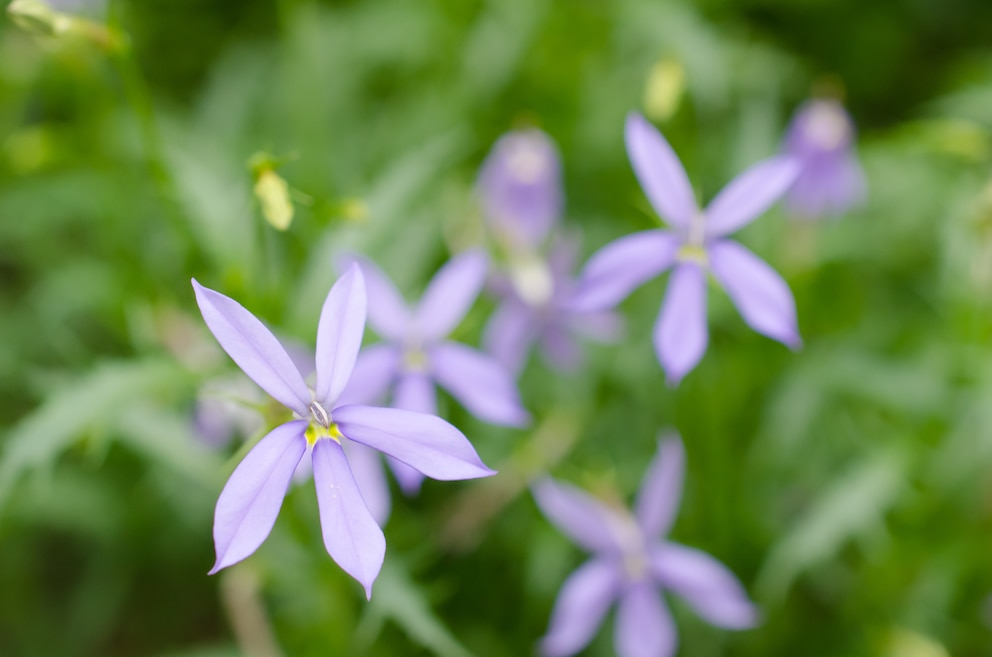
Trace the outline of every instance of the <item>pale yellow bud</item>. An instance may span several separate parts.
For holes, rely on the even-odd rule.
[[[262,213],[268,223],[277,230],[284,231],[290,226],[294,215],[294,210],[287,182],[272,169],[267,168],[258,172],[254,188],[254,193],[261,206]]]
[[[685,89],[685,73],[681,62],[671,57],[667,57],[660,60],[652,67],[647,80],[644,97],[644,105],[645,113],[648,118],[657,122],[664,122],[673,116],[678,109]]]

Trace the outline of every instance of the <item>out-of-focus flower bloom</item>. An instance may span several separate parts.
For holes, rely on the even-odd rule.
[[[797,216],[810,219],[842,213],[863,200],[866,188],[864,174],[854,152],[855,127],[849,115],[838,101],[829,98],[806,101],[796,112],[788,129],[783,148],[785,153],[794,157],[800,164],[800,173],[785,196],[786,208]]]
[[[484,213],[491,230],[499,242],[511,252],[522,247],[533,250],[547,238],[561,215],[563,203],[560,160],[556,146],[545,133],[535,128],[511,132],[498,140],[483,164],[478,183],[478,191],[482,201]]]
[[[636,501],[634,513],[608,506],[576,488],[547,478],[534,486],[534,497],[546,517],[577,544],[593,553],[593,557],[569,576],[562,587],[552,613],[549,630],[541,642],[541,652],[548,657],[568,657],[589,644],[614,600],[618,603],[615,627],[615,646],[618,657],[672,657],[677,648],[677,630],[659,592],[666,589],[684,599],[700,616],[713,625],[730,629],[747,629],[757,623],[757,613],[735,576],[717,560],[701,551],[664,539],[677,515],[685,467],[685,454],[680,438],[671,438],[660,442],[658,452],[649,466]]]
[[[794,300],[786,283],[774,270],[745,247],[726,237],[754,220],[778,200],[795,179],[799,168],[793,157],[776,156],[756,164],[729,183],[704,210],[700,209],[681,163],[663,136],[639,114],[633,113],[627,119],[625,133],[627,148],[636,176],[654,208],[672,226],[672,230],[654,229],[632,234],[612,242],[595,253],[582,271],[573,307],[579,310],[603,310],[615,306],[639,285],[673,267],[666,295],[654,328],[654,347],[671,385],[677,384],[700,360],[708,345],[707,309],[707,272],[711,272],[728,294],[747,324],[758,332],[796,349],[800,345]]]
[[[576,239],[560,238],[551,245],[547,261],[537,254],[527,254],[511,260],[507,274],[497,276],[491,287],[501,299],[500,304],[487,325],[483,340],[485,349],[514,373],[521,371],[533,346],[538,343],[546,360],[554,367],[564,370],[573,369],[581,360],[581,353],[575,338],[582,337],[601,342],[614,341],[621,332],[622,320],[612,311],[585,312],[570,307],[575,285],[572,274],[578,255],[578,244]]]
[[[271,532],[291,479],[304,455],[311,457],[325,549],[340,567],[362,584],[368,597],[385,555],[385,540],[357,485],[342,444],[353,441],[387,454],[427,476],[443,480],[471,479],[495,474],[484,465],[462,432],[438,417],[403,410],[339,404],[339,400],[350,379],[362,340],[366,311],[366,292],[362,272],[354,265],[332,286],[321,311],[316,343],[316,383],[311,390],[281,344],[261,322],[234,300],[193,282],[197,300],[207,326],[230,357],[260,387],[299,417],[273,429],[241,461],[222,490],[215,509],[214,536],[217,558],[212,574],[251,555]]]

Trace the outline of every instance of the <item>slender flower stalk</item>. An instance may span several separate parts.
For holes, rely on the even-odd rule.
[[[215,511],[214,535],[217,557],[212,574],[251,555],[270,533],[293,475],[305,454],[311,458],[324,544],[328,552],[339,566],[362,584],[369,598],[385,553],[385,539],[357,485],[343,446],[352,441],[382,452],[429,477],[442,480],[470,479],[492,475],[464,435],[450,424],[434,416],[401,410],[338,403],[351,377],[361,343],[366,313],[366,288],[361,271],[354,265],[333,285],[323,305],[317,330],[315,386],[311,390],[283,346],[257,318],[235,301],[193,281],[197,301],[208,328],[235,363],[266,392],[293,412],[295,419],[273,429],[242,459],[220,494]]]
[[[865,176],[854,152],[855,128],[850,116],[838,101],[830,99],[816,99],[804,103],[796,112],[789,126],[783,146],[783,151],[797,159],[802,168],[785,197],[786,208],[798,218],[813,219],[840,214],[863,202],[866,192]]]
[[[574,309],[589,311],[612,308],[643,283],[672,267],[668,289],[654,328],[653,343],[670,385],[675,385],[700,362],[708,344],[707,309],[707,273],[711,273],[724,288],[748,325],[754,330],[796,349],[801,345],[796,318],[795,303],[787,284],[770,266],[728,236],[753,221],[779,199],[794,181],[800,168],[792,157],[778,156],[757,163],[730,182],[703,211],[698,206],[686,173],[674,152],[662,135],[640,115],[633,112],[626,121],[625,142],[636,176],[654,208],[671,225],[671,230],[657,229],[639,232],[616,240],[594,254],[581,273]]]
[[[673,437],[660,442],[658,451],[648,468],[637,497],[634,513],[608,506],[575,487],[547,478],[533,487],[534,499],[547,518],[580,546],[593,553],[593,557],[570,575],[563,585],[553,609],[549,629],[539,647],[544,657],[567,657],[581,651],[593,637],[610,607],[617,601],[614,641],[618,657],[672,657],[677,649],[677,628],[659,593],[665,589],[682,598],[697,614],[713,625],[729,629],[745,629],[756,625],[757,613],[735,576],[723,565],[704,552],[664,539],[677,515],[685,469],[685,454],[680,438]]]

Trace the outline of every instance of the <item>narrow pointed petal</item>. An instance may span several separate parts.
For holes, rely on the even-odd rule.
[[[636,503],[636,517],[646,537],[650,539],[656,539],[668,533],[677,514],[680,502],[685,470],[685,450],[680,438],[673,434],[659,442],[657,452],[650,464],[639,491]]]
[[[618,606],[615,627],[615,646],[618,657],[671,657],[675,654],[677,646],[677,630],[669,611],[664,605],[658,593],[650,583],[642,582],[628,587],[622,596]]]
[[[706,350],[708,342],[706,302],[707,293],[705,272],[695,263],[683,263],[673,270],[659,316],[654,329],[654,343],[657,355],[665,371],[670,385],[677,385],[699,362]]]
[[[420,472],[409,466],[391,457],[386,456],[386,460],[396,479],[403,493],[408,496],[414,496],[418,494],[420,490],[425,477]]]
[[[523,304],[513,301],[508,301],[501,304],[490,318],[483,336],[484,349],[498,361],[504,364],[512,374],[518,374],[523,368],[530,350],[536,337],[534,326],[533,310]]]
[[[582,352],[574,337],[561,324],[552,324],[546,328],[541,340],[542,354],[549,365],[558,370],[564,372],[573,371],[579,367],[583,358]]]
[[[291,479],[306,450],[305,430],[308,424],[304,421],[294,421],[276,427],[251,449],[234,471],[223,488],[216,505],[213,532],[217,558],[210,575],[251,555],[269,535],[276,520]]]
[[[669,231],[655,229],[632,234],[616,240],[602,248],[592,255],[580,274],[576,290],[568,306],[577,311],[590,311],[607,310],[617,305],[637,287],[666,270],[674,263],[682,240]]]
[[[583,548],[593,552],[615,554],[622,550],[626,542],[626,530],[632,521],[627,520],[598,500],[575,486],[546,477],[532,485],[532,492],[538,506],[551,523]]]
[[[414,468],[429,477],[440,480],[459,480],[490,476],[496,473],[484,465],[468,439],[454,426],[435,416],[396,409],[351,405],[335,409],[333,413],[334,419],[342,433],[350,439],[378,450]]]
[[[307,408],[310,402],[310,393],[301,375],[280,343],[258,319],[237,302],[222,294],[202,286],[194,278],[193,285],[197,301],[206,324],[221,346],[242,370],[266,392],[285,406],[303,416],[308,414]]]
[[[440,269],[428,286],[415,313],[415,324],[423,341],[431,341],[444,338],[459,324],[474,302],[484,284],[488,263],[485,253],[478,249],[472,249],[453,258]]]
[[[324,543],[329,554],[342,569],[362,584],[369,599],[372,586],[382,566],[385,550],[385,538],[369,510],[355,480],[341,445],[331,439],[320,439],[313,446],[314,479]]]
[[[709,250],[712,271],[715,277],[725,289],[747,324],[756,331],[795,349],[802,345],[798,330],[795,303],[787,283],[767,264],[743,246],[731,240],[724,240],[712,244]]]
[[[651,572],[660,585],[683,598],[701,618],[716,626],[731,629],[745,629],[755,626],[759,619],[758,612],[734,574],[722,564],[711,556],[701,551],[674,543],[663,543],[652,548],[650,555]]]
[[[730,234],[751,222],[767,210],[784,195],[795,180],[800,170],[798,161],[788,156],[777,156],[760,162],[743,172],[728,184],[711,202],[705,212],[705,230],[708,238],[714,238]]]
[[[580,651],[591,641],[622,585],[622,573],[613,559],[590,559],[570,575],[561,588],[553,609],[547,634],[540,641],[540,652],[546,657],[567,657]]]
[[[633,112],[627,116],[625,131],[626,148],[635,173],[646,195],[654,208],[670,225],[686,229],[698,211],[698,206],[687,175],[679,159],[671,147],[658,130],[639,114]]]
[[[391,497],[381,456],[374,450],[352,441],[345,441],[342,445],[353,475],[362,497],[372,516],[380,527],[384,525],[388,519],[391,508]]]
[[[361,344],[366,316],[366,290],[363,274],[357,265],[352,265],[348,270],[333,286],[326,297],[319,320],[316,345],[316,399],[328,408],[339,398],[351,376]]]
[[[442,342],[430,349],[430,359],[438,383],[447,390],[476,417],[493,424],[515,427],[527,426],[531,418],[523,407],[514,380],[508,371],[497,361],[483,353],[454,342]]]
[[[437,415],[437,406],[435,385],[432,379],[428,374],[421,372],[407,372],[400,375],[397,381],[391,406],[399,409],[432,415]]]
[[[363,274],[367,291],[368,321],[373,330],[381,337],[393,341],[401,341],[405,336],[412,317],[410,310],[402,296],[388,276],[370,259],[350,253],[342,258],[342,265],[358,264]]]
[[[401,360],[400,348],[382,343],[370,346],[359,353],[351,376],[337,403],[341,405],[352,404],[370,404],[379,402],[384,398],[390,385],[399,375]]]

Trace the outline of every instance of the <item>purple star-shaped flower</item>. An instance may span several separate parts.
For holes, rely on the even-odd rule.
[[[241,461],[222,490],[215,509],[214,536],[217,558],[212,574],[251,555],[270,533],[293,475],[305,454],[310,453],[325,548],[340,567],[362,584],[368,597],[382,564],[386,543],[356,484],[342,445],[350,440],[378,450],[432,478],[444,480],[470,479],[492,475],[462,432],[435,416],[401,410],[337,403],[349,381],[361,343],[366,313],[365,283],[360,269],[352,266],[330,289],[321,311],[316,340],[316,384],[311,390],[281,344],[259,320],[235,301],[193,281],[197,301],[208,328],[235,363],[265,391],[295,413],[296,419],[272,429]]]
[[[655,210],[671,224],[672,230],[655,229],[632,234],[608,244],[593,255],[581,273],[575,308],[583,310],[600,310],[613,307],[639,285],[673,267],[666,296],[653,331],[654,346],[671,385],[677,384],[701,360],[708,343],[706,308],[708,271],[722,285],[743,317],[754,330],[796,349],[800,345],[794,299],[785,281],[761,259],[727,236],[755,219],[777,201],[796,178],[798,166],[792,157],[777,156],[756,164],[729,183],[702,211],[697,204],[689,180],[678,158],[662,135],[639,114],[633,113],[627,118],[625,134],[627,149],[636,175]]]
[[[581,360],[581,353],[576,342],[577,336],[605,343],[615,340],[621,331],[622,321],[615,313],[608,311],[585,311],[573,309],[571,302],[576,288],[572,273],[578,254],[578,240],[558,237],[552,244],[546,260],[536,253],[522,254],[510,261],[507,274],[496,277],[491,287],[502,300],[486,327],[483,339],[486,351],[516,374],[521,370],[533,346],[539,344],[544,357],[553,367],[563,370],[574,369]]]
[[[789,126],[783,146],[784,152],[796,158],[801,166],[800,173],[786,195],[786,207],[797,216],[810,219],[839,214],[863,201],[866,187],[864,174],[853,150],[855,131],[853,121],[840,103],[831,99],[818,99],[805,102],[796,112]]]
[[[552,613],[549,630],[541,642],[541,652],[547,657],[565,657],[575,654],[590,642],[614,600],[618,603],[615,627],[615,647],[619,657],[670,657],[676,653],[677,630],[659,592],[666,589],[684,599],[705,621],[727,629],[747,629],[757,623],[757,613],[734,574],[707,553],[663,539],[674,521],[678,509],[685,466],[684,448],[677,437],[660,442],[658,452],[649,466],[636,501],[634,514],[606,505],[573,486],[546,479],[533,486],[534,497],[546,517],[579,545],[593,553],[593,557],[570,575],[562,587]]]

